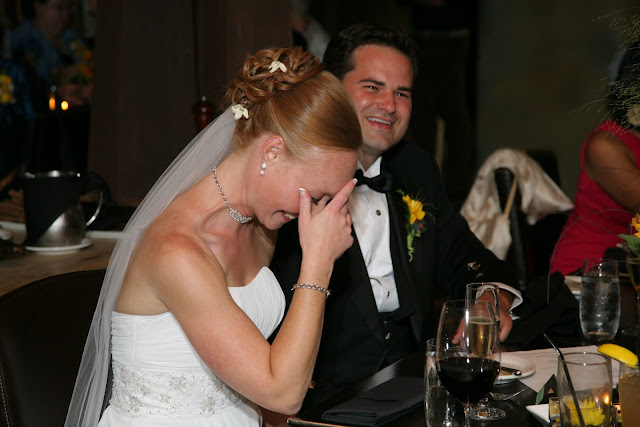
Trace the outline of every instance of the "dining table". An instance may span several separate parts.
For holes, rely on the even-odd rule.
[[[394,378],[403,377],[423,377],[425,356],[419,353],[413,353],[408,356],[376,373],[376,374],[336,395],[314,408],[306,409],[287,421],[288,425],[299,426],[348,426],[352,425],[323,421],[322,416],[325,411],[351,399],[370,389]],[[491,405],[504,410],[508,416],[500,420],[483,422],[473,421],[471,425],[478,426],[511,427],[515,426],[522,427],[534,426],[538,427],[542,424],[525,407],[535,403],[537,394],[532,389],[527,389],[510,400],[500,401],[491,401]],[[409,412],[384,424],[385,427],[422,427],[426,426],[423,404],[419,404]],[[517,382],[501,385],[499,390],[506,393],[513,391],[522,386]],[[548,387],[552,387],[552,382]]]
[[[26,233],[24,223],[0,221],[0,227],[11,234],[11,240],[17,245],[15,254],[0,258],[0,295],[4,294],[21,286],[46,277],[77,271],[105,269],[121,233],[120,231],[87,231],[82,247],[71,251],[52,251],[30,250],[21,245],[24,240]]]
[[[287,422],[278,424],[278,427],[291,426],[351,426],[354,424],[330,422],[323,419],[323,415],[326,411],[361,395],[365,392],[394,378],[406,377],[423,378],[424,374],[425,355],[419,352],[415,352],[388,366],[371,376],[349,387],[315,407],[309,408],[305,407],[296,415],[288,418]],[[488,427],[537,427],[548,425],[534,416],[526,406],[547,404],[549,395],[556,392],[556,376],[542,377],[542,383],[538,382],[534,390],[525,384],[532,382],[527,379],[518,380],[494,386],[492,390],[503,394],[520,393],[506,400],[490,400],[491,405],[504,410],[507,416],[503,419],[490,421],[472,421],[471,426]],[[581,350],[584,348],[594,351],[598,348],[593,343],[587,342],[580,331],[579,325],[575,333],[561,336],[555,335],[539,336],[525,345],[517,345],[503,344],[501,350],[503,354],[525,355],[529,352],[535,361],[539,354],[553,354],[552,364],[557,367],[557,357],[547,337],[562,350],[575,349]],[[621,280],[621,315],[619,331],[631,326],[638,325],[638,314],[635,291],[628,278]],[[424,401],[409,411],[381,425],[387,427],[425,427]],[[640,341],[637,336],[623,334],[618,332],[613,342],[629,349],[638,354],[640,350]]]

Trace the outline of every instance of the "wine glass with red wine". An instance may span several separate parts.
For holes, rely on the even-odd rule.
[[[497,282],[475,282],[467,284],[466,289],[466,299],[474,299],[481,298],[486,301],[492,306],[494,314],[496,318],[498,335],[500,331],[500,289]],[[506,417],[506,412],[502,409],[491,406],[487,397],[483,397],[479,403],[472,408],[471,415],[473,420],[480,421],[489,421],[501,419]],[[494,350],[490,347],[486,349],[490,352]]]
[[[482,300],[467,299],[447,301],[443,306],[440,317],[436,342],[436,366],[440,380],[447,390],[465,406],[465,425],[470,427],[471,413],[471,406],[478,403],[481,399],[487,395],[498,376],[500,368],[500,343],[498,337],[497,324],[493,309],[490,304]]]

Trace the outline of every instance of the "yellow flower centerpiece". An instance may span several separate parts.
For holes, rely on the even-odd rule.
[[[433,221],[434,217],[430,212],[426,212],[422,202],[406,194],[402,190],[398,190],[398,193],[402,195],[402,199],[405,205],[405,209],[406,221],[405,226],[407,233],[407,243],[409,262],[413,261],[413,252],[414,254],[413,242],[414,238],[419,237],[426,228],[425,221],[425,216],[428,215]]]
[[[640,214],[636,214],[632,219],[631,224],[635,234],[619,234],[617,235],[625,241],[630,251],[636,256],[640,257]]]
[[[602,408],[601,409],[592,397],[589,397],[579,403],[581,412],[586,426],[601,426],[605,419],[605,415]],[[575,405],[572,399],[568,399],[565,403],[571,414],[571,426],[580,426],[581,424]]]

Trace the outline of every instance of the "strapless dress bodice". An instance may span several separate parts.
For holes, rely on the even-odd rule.
[[[246,426],[260,425],[260,410],[252,403],[222,382],[207,366],[194,349],[173,314],[169,312],[151,316],[130,315],[114,312],[112,316],[112,351],[113,383],[110,405],[103,416],[100,426],[122,425],[135,426],[183,426],[190,425],[213,426],[231,425]],[[285,304],[281,288],[272,272],[264,266],[251,283],[241,287],[228,288],[233,299],[252,321],[266,338],[276,329],[283,317]]]

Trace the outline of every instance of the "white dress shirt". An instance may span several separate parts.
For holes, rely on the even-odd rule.
[[[348,203],[348,208],[352,218],[353,225],[369,276],[376,305],[379,312],[392,312],[399,308],[399,303],[390,250],[390,225],[388,203],[385,194],[373,190],[364,184],[356,187],[350,196]],[[364,171],[364,176],[370,178],[380,175],[381,157],[379,157],[366,172],[359,161],[357,167]],[[499,287],[513,294],[514,300],[510,310],[516,307],[523,301],[519,291],[505,284],[499,284]]]
[[[399,303],[392,264],[390,248],[390,229],[389,212],[386,195],[372,190],[366,185],[359,185],[353,191],[348,202],[348,207],[369,276],[375,301],[379,312],[391,312],[399,308]],[[371,178],[380,174],[381,157],[379,157],[369,169],[364,172],[364,176]],[[364,170],[362,166],[358,161],[358,168]]]

